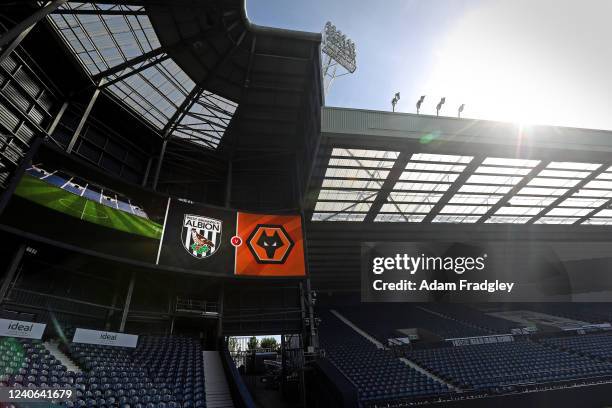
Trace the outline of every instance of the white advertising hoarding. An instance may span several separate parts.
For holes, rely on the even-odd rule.
[[[47,324],[38,323],[8,319],[0,319],[0,336],[25,338],[34,339],[41,339]]]
[[[103,345],[134,348],[137,346],[138,336],[129,334],[113,332],[92,330],[77,328],[72,341],[74,343],[82,343]]]

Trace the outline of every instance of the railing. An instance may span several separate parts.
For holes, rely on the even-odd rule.
[[[176,297],[175,313],[186,313],[204,315],[211,315],[218,316],[218,303],[204,300],[190,299],[188,298]]]

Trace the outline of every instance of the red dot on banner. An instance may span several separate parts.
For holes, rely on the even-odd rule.
[[[242,240],[239,236],[235,236],[231,238],[231,244],[236,247],[240,246],[242,244]]]

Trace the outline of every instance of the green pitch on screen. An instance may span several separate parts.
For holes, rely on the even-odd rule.
[[[155,239],[161,239],[162,226],[156,222],[115,209],[109,207],[71,193],[26,174],[25,174],[16,189],[15,194],[36,203],[52,209],[86,221],[114,229]]]

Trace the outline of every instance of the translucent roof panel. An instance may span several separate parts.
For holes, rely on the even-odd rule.
[[[144,6],[115,5],[69,2],[61,6],[62,13],[50,14],[49,19],[67,45],[90,75],[105,78],[100,86],[112,96],[123,103],[161,132],[172,129],[172,135],[209,148],[217,147],[236,109],[236,104],[204,89],[196,94],[192,100],[186,101],[196,85],[187,75],[163,50],[147,15],[138,13]],[[69,14],[69,10],[86,11],[82,14]],[[152,53],[149,58],[140,58],[146,53]],[[112,9],[112,14],[104,12]],[[137,62],[129,63],[138,58]]]
[[[545,161],[534,159],[472,156],[448,154],[393,152],[344,148],[334,148],[324,175],[318,201],[314,209],[317,220],[324,221],[328,219],[319,214],[331,214],[330,220],[342,220],[404,223],[408,222],[515,224],[569,224],[602,225],[612,224],[612,167],[603,164],[565,161]],[[398,165],[398,160],[406,163],[402,170]],[[337,218],[336,213],[353,214]]]
[[[363,221],[377,195],[395,162],[399,152],[359,149],[350,149],[334,148],[330,157],[320,192],[316,203],[312,221]]]

